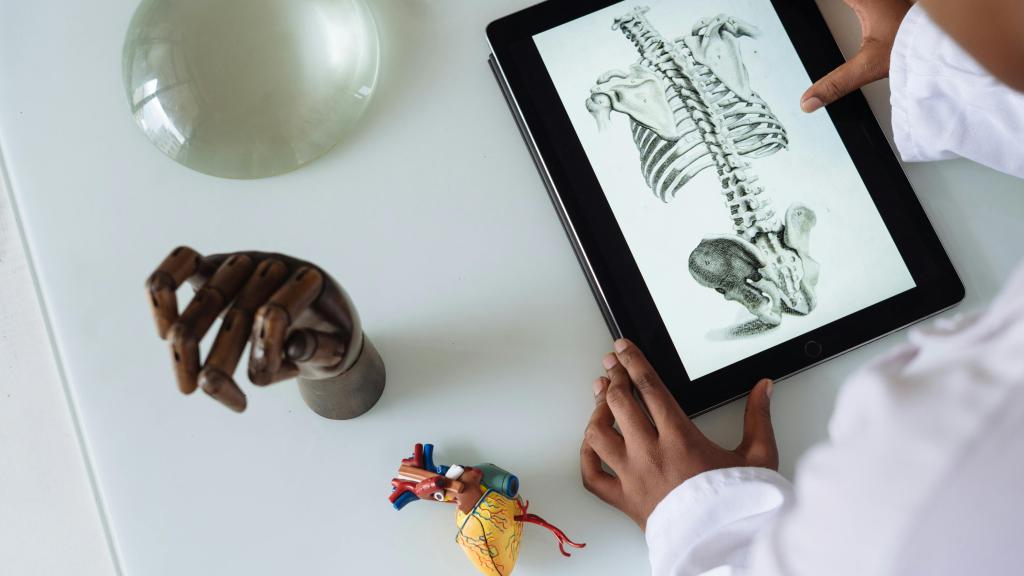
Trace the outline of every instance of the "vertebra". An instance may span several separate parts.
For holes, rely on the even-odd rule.
[[[699,21],[690,36],[669,43],[646,21],[646,8],[638,8],[614,22],[613,29],[621,30],[640,52],[640,59],[628,72],[612,71],[599,77],[586,106],[603,128],[613,110],[630,116],[634,141],[640,153],[642,173],[654,193],[665,202],[672,200],[683,186],[704,169],[715,166],[735,235],[706,237],[690,255],[689,270],[698,282],[745,306],[752,314],[771,327],[780,324],[783,311],[804,315],[814,309],[818,264],[808,255],[809,233],[816,220],[813,210],[801,205],[790,206],[782,223],[774,211],[771,199],[750,172],[749,158],[761,158],[788,147],[788,134],[764,101],[750,89],[748,76],[738,48],[739,37],[757,35],[756,28],[725,15]]]

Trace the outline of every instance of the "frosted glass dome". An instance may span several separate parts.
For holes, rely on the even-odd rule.
[[[362,0],[142,0],[129,26],[123,50],[123,80],[134,119],[154,145],[177,162],[202,173],[231,178],[259,178],[293,170],[323,155],[350,132],[374,94],[379,64],[379,38],[373,15]]]

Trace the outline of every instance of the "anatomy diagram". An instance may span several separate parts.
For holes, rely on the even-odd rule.
[[[633,138],[640,155],[641,171],[652,192],[664,202],[670,202],[688,182],[705,169],[715,167],[734,233],[706,236],[691,253],[688,264],[691,275],[699,283],[746,307],[766,328],[780,325],[784,313],[806,315],[815,309],[819,264],[809,256],[809,234],[816,222],[815,212],[801,204],[790,205],[781,221],[773,209],[772,200],[752,173],[749,160],[761,158],[788,148],[788,133],[764,100],[752,90],[740,50],[740,38],[758,36],[756,27],[728,15],[698,20],[690,35],[671,41],[661,36],[647,20],[648,7],[637,8],[614,21],[613,30],[621,31],[640,53],[640,59],[626,70],[612,70],[600,76],[585,105],[602,129],[610,123],[612,111],[629,116]]]

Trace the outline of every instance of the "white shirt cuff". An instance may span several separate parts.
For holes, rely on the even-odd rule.
[[[739,467],[708,471],[686,481],[672,491],[661,501],[647,520],[646,537],[653,576],[702,574],[716,568],[744,566],[754,538],[782,506],[792,498],[792,486],[784,477],[770,469],[753,467]]]
[[[891,55],[890,78],[894,141],[903,160],[909,162],[939,160],[963,157],[1019,177],[1024,177],[1024,142],[1020,135],[1024,130],[1024,93],[1015,91],[993,77],[934,22],[920,4],[916,4],[907,14],[899,29]]]
[[[910,98],[910,83],[911,79],[909,62],[911,51],[921,27],[921,20],[924,14],[916,4],[906,15],[898,31],[891,54],[889,75],[891,92],[892,120],[894,141],[902,159],[907,162],[924,160],[923,156],[917,148],[912,123],[909,116]]]

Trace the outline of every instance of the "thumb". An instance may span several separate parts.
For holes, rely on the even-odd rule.
[[[773,385],[772,381],[768,379],[762,379],[754,388],[748,396],[744,419],[744,432],[743,439],[736,452],[747,460],[750,465],[766,467],[773,469],[778,469],[778,452],[771,420],[770,409],[770,397]]]
[[[850,60],[843,64],[821,79],[805,92],[801,99],[801,109],[808,113],[813,112],[870,83],[888,76],[889,67],[888,54],[873,43],[868,43]]]

